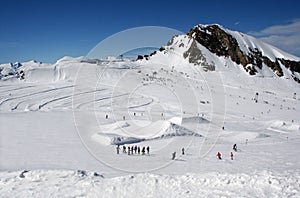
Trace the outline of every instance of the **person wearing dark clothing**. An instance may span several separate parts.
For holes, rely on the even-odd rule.
[[[176,152],[173,152],[172,155],[172,160],[175,160],[176,156]]]
[[[117,154],[119,154],[120,146],[118,144],[116,150],[117,148]]]
[[[237,145],[235,143],[233,146],[233,149],[236,153],[237,151]]]
[[[140,150],[141,152],[139,145],[138,147],[138,153],[140,156]]]
[[[136,144],[134,148],[135,154],[137,154],[137,146]]]
[[[150,147],[148,145],[146,149],[147,151],[148,156],[150,152]]]
[[[216,156],[217,156],[219,160],[223,159],[221,157],[221,153],[219,151]]]
[[[131,153],[133,156],[134,147],[135,146],[131,146]]]

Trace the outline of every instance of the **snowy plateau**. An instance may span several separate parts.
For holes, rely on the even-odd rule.
[[[248,35],[230,30],[218,25],[197,25],[186,35],[176,35],[164,46],[147,56],[139,56],[138,60],[123,58],[92,59],[87,57],[65,57],[52,64],[47,64],[35,61],[0,65],[0,197],[261,197],[300,197],[300,159],[299,155],[300,143],[300,77],[299,72],[300,58],[293,56]],[[150,146],[150,153],[140,154],[130,150],[135,146],[142,148]],[[233,150],[233,144],[237,144],[237,151]],[[224,40],[213,35],[223,35]],[[221,159],[216,156],[220,151]]]

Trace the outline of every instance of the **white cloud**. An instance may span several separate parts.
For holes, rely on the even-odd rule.
[[[255,36],[263,41],[275,46],[282,50],[300,57],[300,19],[296,19],[291,22],[291,23],[283,25],[277,25],[268,27],[258,32],[250,32],[248,33],[254,36]]]
[[[240,21],[238,21],[233,24],[235,25],[239,25],[240,23]]]

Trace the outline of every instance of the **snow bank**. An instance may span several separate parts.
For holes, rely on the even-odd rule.
[[[296,123],[294,123],[283,121],[278,120],[277,121],[273,121],[269,122],[271,123],[269,127],[268,128],[269,130],[276,131],[281,133],[294,132],[300,131],[300,125]]]
[[[288,172],[278,173],[266,171],[251,174],[232,174],[212,172],[213,173],[175,175],[160,175],[145,173],[112,178],[106,178],[102,175],[95,172],[89,172],[81,170],[76,171],[60,170],[33,170],[35,171],[11,172],[0,172],[0,194],[4,197],[138,197],[142,196],[149,197],[200,197],[231,197],[295,197],[299,194],[300,186],[299,182],[300,176],[299,172]]]

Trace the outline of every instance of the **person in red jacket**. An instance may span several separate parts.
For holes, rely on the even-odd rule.
[[[233,159],[233,153],[231,151],[230,155],[232,161]]]
[[[219,151],[216,156],[217,156],[219,160],[223,159],[221,157],[221,153]]]

